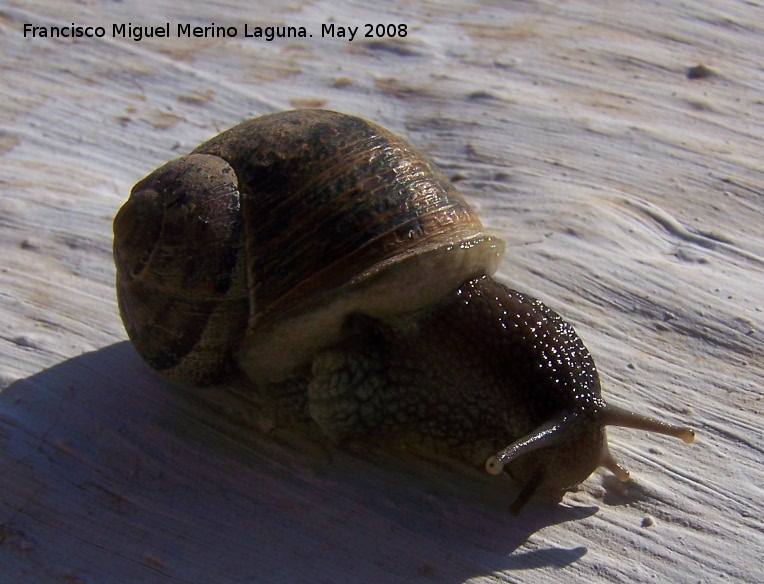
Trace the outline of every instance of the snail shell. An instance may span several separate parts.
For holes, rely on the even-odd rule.
[[[113,222],[118,302],[127,333],[141,356],[167,379],[196,387],[223,382],[243,373],[260,390],[298,381],[312,419],[332,438],[428,437],[463,458],[482,461],[493,475],[505,470],[524,485],[512,509],[517,511],[538,488],[565,489],[585,479],[600,464],[624,479],[628,476],[608,453],[604,425],[629,425],[692,440],[692,431],[608,406],[601,398],[598,374],[589,353],[571,326],[543,304],[491,279],[502,256],[503,242],[488,232],[449,181],[428,159],[396,135],[360,118],[316,109],[274,114],[249,120],[216,136],[187,155],[166,164],[138,183]]]
[[[197,148],[191,155],[168,163],[137,184],[115,220],[115,247],[118,299],[129,336],[142,356],[167,378],[196,386],[223,379],[231,368],[231,348],[239,347],[249,378],[261,382],[279,382],[311,358],[317,349],[338,340],[346,314],[358,311],[377,317],[411,310],[431,303],[470,277],[495,271],[504,248],[502,240],[490,235],[448,180],[429,161],[398,137],[364,120],[331,112],[308,110],[266,116],[242,123]]]

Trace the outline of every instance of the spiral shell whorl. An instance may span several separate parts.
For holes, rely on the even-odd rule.
[[[264,326],[300,309],[320,295],[341,287],[376,266],[422,252],[423,248],[460,242],[484,230],[482,224],[448,180],[427,158],[399,137],[363,119],[321,110],[299,110],[265,116],[244,122],[196,148],[195,153],[215,154],[229,162],[239,176],[247,240],[253,321],[251,327]]]
[[[114,252],[117,269],[117,292],[120,311],[131,341],[145,360],[168,379],[191,385],[206,385],[221,380],[230,368],[231,350],[243,338],[249,315],[245,269],[244,246],[237,177],[229,165],[220,158],[204,155],[189,155],[166,164],[135,185],[130,198],[117,215],[114,222]]]

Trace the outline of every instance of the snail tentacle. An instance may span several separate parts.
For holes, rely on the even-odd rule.
[[[695,434],[694,430],[686,426],[682,426],[669,423],[616,406],[612,405],[605,405],[603,411],[603,421],[604,425],[623,427],[642,430],[674,437],[679,438],[686,444],[692,444],[695,439]]]
[[[501,451],[487,459],[485,466],[486,470],[489,474],[496,475],[500,474],[509,463],[523,455],[544,448],[548,448],[560,443],[566,439],[565,432],[566,427],[571,427],[568,416],[564,414],[543,424],[535,430],[517,440]]]

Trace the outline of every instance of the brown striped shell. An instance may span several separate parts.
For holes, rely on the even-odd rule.
[[[114,222],[119,308],[130,338],[145,360],[170,379],[195,386],[225,380],[237,365],[256,383],[280,381],[311,360],[316,351],[339,340],[346,315],[357,310],[377,318],[423,307],[473,276],[495,272],[504,244],[489,234],[452,185],[426,157],[397,136],[361,118],[320,110],[297,110],[254,118],[220,134],[186,156],[165,164],[137,184]]]

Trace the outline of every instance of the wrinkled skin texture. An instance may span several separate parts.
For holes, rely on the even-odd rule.
[[[317,356],[308,390],[310,415],[328,435],[338,440],[358,437],[430,438],[467,462],[481,466],[488,456],[562,412],[577,412],[579,432],[571,432],[561,444],[523,456],[504,469],[514,478],[525,484],[540,469],[550,469],[544,483],[548,489],[564,489],[581,482],[598,466],[604,435],[599,409],[601,404],[598,374],[589,353],[571,327],[541,302],[509,289],[487,277],[472,279],[438,304],[413,315],[407,315],[391,324],[358,317],[353,318],[354,334],[338,346]]]

